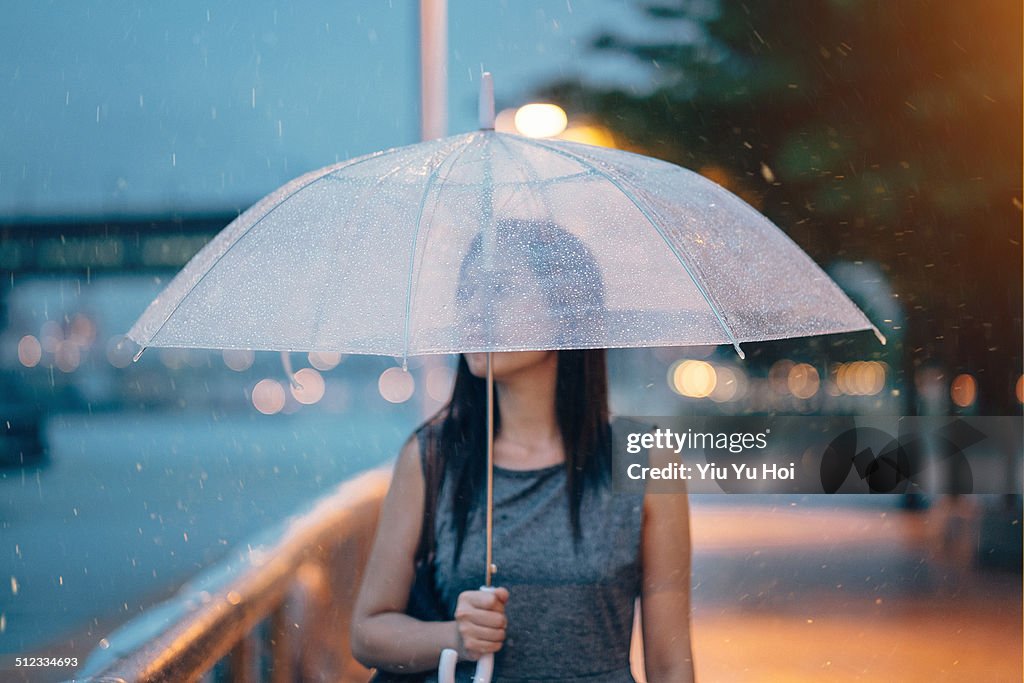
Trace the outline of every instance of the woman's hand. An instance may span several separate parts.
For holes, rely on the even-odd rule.
[[[463,591],[458,597],[455,612],[455,620],[459,643],[458,651],[460,659],[476,661],[486,654],[500,651],[506,635],[506,626],[505,605],[510,597],[507,588],[496,588],[492,590]]]

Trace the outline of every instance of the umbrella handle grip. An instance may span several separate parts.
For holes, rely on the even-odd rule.
[[[475,674],[473,679],[473,683],[490,683],[493,671],[494,657],[493,653],[488,653],[478,660]]]
[[[438,669],[438,683],[455,683],[455,671],[458,658],[457,651],[446,647],[441,654]]]
[[[438,683],[455,683],[455,670],[458,659],[458,654],[454,649],[446,648],[441,653],[438,670]],[[490,683],[492,677],[494,664],[494,656],[491,652],[478,659],[473,683]],[[482,586],[480,590],[493,591],[495,587],[489,586]]]
[[[442,651],[438,669],[438,683],[455,683],[455,672],[458,656],[455,650],[447,648]],[[478,659],[473,683],[490,683],[493,672],[493,654],[489,653]]]

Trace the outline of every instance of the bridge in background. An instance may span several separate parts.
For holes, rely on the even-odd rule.
[[[239,214],[224,212],[212,212],[207,214],[96,218],[92,219],[50,219],[0,220],[0,271],[5,275],[2,287],[9,288],[21,275],[76,275],[88,278],[92,273],[163,270],[180,268],[211,238]]]
[[[239,214],[233,212],[210,212],[188,215],[115,216],[103,218],[0,219],[0,330],[9,327],[9,308],[12,292],[26,278],[78,278],[87,285],[94,275],[149,272],[170,276],[179,269],[205,244]],[[46,451],[41,434],[41,418],[47,407],[32,399],[35,393],[14,370],[0,368],[0,413],[4,418],[0,432],[0,465],[21,465],[38,459]]]

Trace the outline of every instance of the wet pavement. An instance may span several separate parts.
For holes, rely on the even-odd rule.
[[[1022,644],[1021,573],[979,568],[974,560],[980,541],[977,531],[981,513],[980,498],[942,499],[925,511],[909,511],[894,507],[869,507],[863,501],[819,497],[747,504],[739,497],[694,497],[692,519],[694,547],[693,644],[698,681],[1022,681]],[[1015,524],[1018,553],[1021,524]]]

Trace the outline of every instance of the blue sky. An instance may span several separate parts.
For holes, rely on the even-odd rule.
[[[6,7],[0,33],[0,216],[104,215],[172,210],[242,209],[294,176],[342,159],[418,140],[418,2],[411,0],[296,3],[256,0],[212,3],[186,0],[172,3],[118,2],[15,3]],[[561,74],[588,73],[588,78],[648,87],[653,71],[642,65],[596,59],[585,48],[599,29],[613,27],[635,33],[645,30],[643,16],[626,0],[553,0],[490,2],[449,0],[449,133],[475,128],[477,79],[482,67],[494,72],[499,107],[524,104],[531,88]]]

